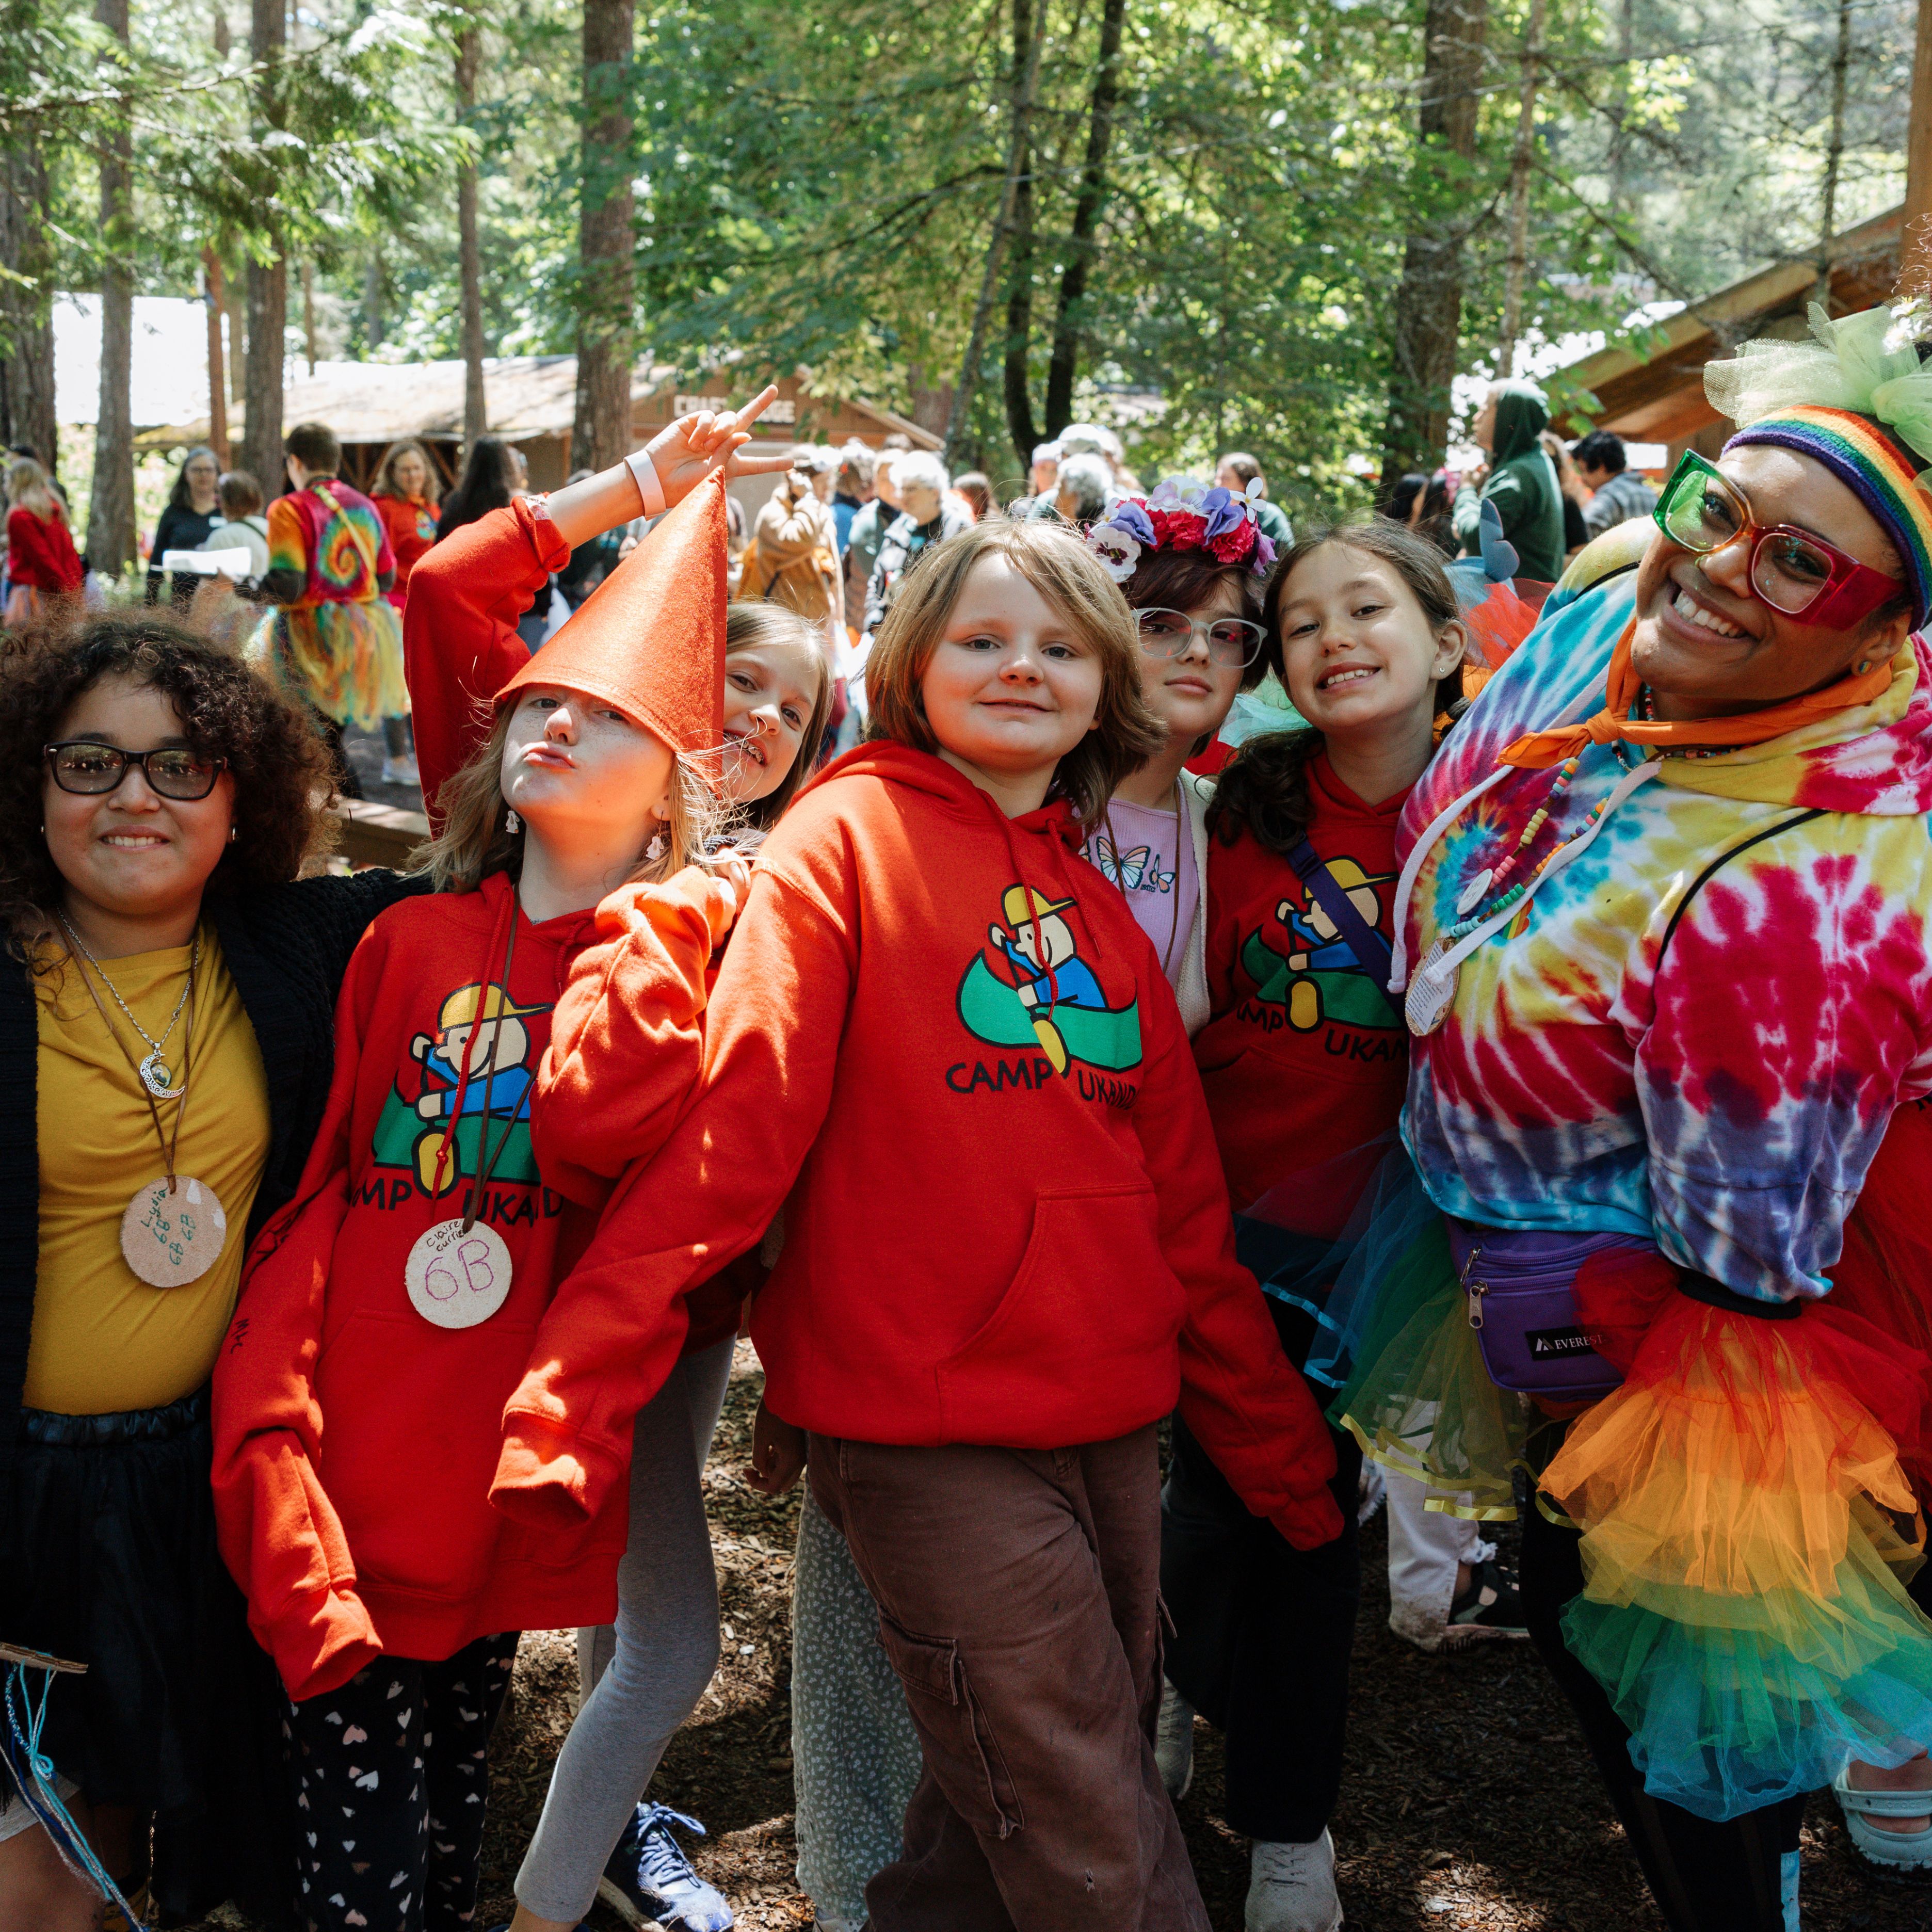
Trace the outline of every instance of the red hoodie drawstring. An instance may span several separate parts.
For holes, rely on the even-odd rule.
[[[496,938],[504,917],[500,911],[488,940],[478,1002],[478,1011],[466,1035],[454,1104],[446,1130],[437,1149],[432,1182],[432,1199],[441,1193],[450,1146],[461,1118],[469,1080],[471,1058],[481,1017],[480,1010],[490,983],[490,962],[496,955]],[[506,897],[509,926],[503,958],[503,971],[507,981],[510,948],[513,946],[518,897],[515,885],[512,883]],[[510,998],[506,982],[501,988],[503,999]],[[495,1032],[500,1036],[501,1015],[500,1011]],[[494,1062],[495,1038],[493,1035],[492,1059]],[[486,1137],[488,1112],[485,1108]]]
[[[975,792],[999,824],[1005,840],[1015,879],[1024,894],[1029,920],[1036,946],[1036,960],[1046,974],[1049,1000],[1044,1018],[1050,1023],[1058,1000],[1058,976],[1047,953],[1040,926],[1037,905],[1040,897],[1027,883],[1009,817],[987,794],[975,788]]]

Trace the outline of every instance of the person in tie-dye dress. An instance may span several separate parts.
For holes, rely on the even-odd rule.
[[[1522,1591],[1534,1636],[1577,1714],[1666,1921],[1678,1932],[1778,1932],[1797,1925],[1798,1827],[1805,1792],[1833,1782],[1867,1855],[1894,1865],[1932,1862],[1932,1625],[1908,1589],[1922,1546],[1930,1270],[1919,1268],[1920,1099],[1932,1093],[1932,656],[1918,631],[1932,602],[1932,501],[1913,480],[1932,452],[1932,368],[1921,371],[1918,318],[1880,312],[1817,325],[1816,344],[1762,343],[1706,372],[1712,400],[1742,426],[1716,464],[1687,454],[1648,525],[1625,525],[1586,550],[1415,788],[1399,838],[1396,975],[1414,1042],[1402,1134],[1426,1194],[1390,1220],[1371,1294],[1353,1312],[1355,1371],[1334,1406],[1372,1454],[1499,1515],[1510,1511],[1512,1471],[1527,1466],[1543,1493],[1523,1519]]]
[[[370,730],[382,722],[392,756],[406,746],[402,723],[409,708],[400,622],[386,594],[394,582],[396,562],[384,520],[369,499],[339,480],[340,446],[332,431],[317,423],[292,428],[284,441],[291,491],[273,501],[268,511],[269,568],[242,592],[274,608],[266,614],[247,648],[252,659],[272,666],[293,692],[314,708],[336,761],[338,787],[345,796],[360,796],[360,788],[342,752],[342,735],[347,725]]]

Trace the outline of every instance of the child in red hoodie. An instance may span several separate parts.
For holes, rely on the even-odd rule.
[[[877,742],[821,774],[769,838],[711,1000],[702,1095],[650,1167],[632,1175],[538,1329],[525,1379],[508,1405],[494,1500],[519,1522],[578,1534],[622,1474],[630,1420],[678,1354],[689,1285],[758,1240],[784,1203],[786,1245],[753,1315],[772,1410],[808,1432],[814,1496],[850,1542],[920,1733],[926,1768],[907,1818],[905,1856],[868,1890],[876,1932],[947,1924],[1204,1930],[1207,1921],[1151,1748],[1159,1689],[1157,1421],[1177,1401],[1253,1508],[1303,1546],[1336,1535],[1332,1452],[1312,1400],[1282,1355],[1252,1278],[1235,1263],[1225,1194],[1184,1028],[1156,953],[1120,896],[1076,853],[1114,783],[1156,748],[1126,607],[1098,562],[1066,531],[996,522],[934,548],[908,577],[868,666]]]
[[[10,460],[6,469],[8,596],[2,621],[8,628],[20,629],[57,617],[64,607],[76,602],[86,576],[60,504],[40,464],[29,457]]]
[[[1467,634],[1438,552],[1394,524],[1379,520],[1310,532],[1278,564],[1265,596],[1264,664],[1279,675],[1308,729],[1249,739],[1219,775],[1208,814],[1207,975],[1210,1016],[1193,1044],[1235,1216],[1238,1254],[1262,1282],[1282,1346],[1297,1365],[1330,1354],[1324,1301],[1343,1261],[1356,1209],[1392,1146],[1406,1085],[1407,1031],[1387,991],[1396,824],[1408,792],[1430,758],[1435,719],[1457,695]],[[1338,1793],[1360,1574],[1354,1508],[1362,1458],[1353,1438],[1333,1431],[1342,1534],[1320,1550],[1298,1549],[1249,1512],[1184,1418],[1178,1418],[1163,1502],[1162,1588],[1177,1628],[1166,1657],[1160,1755],[1170,1790],[1186,1787],[1196,1708],[1226,1732],[1228,1822],[1253,1841],[1246,1921],[1252,1932],[1327,1932],[1342,1922],[1328,1824]]]
[[[295,1202],[263,1230],[214,1378],[215,1498],[223,1551],[290,1695],[285,1726],[297,1779],[302,1895],[314,1926],[466,1923],[476,1894],[488,1743],[521,1627],[594,1622],[610,1613],[626,1528],[621,1497],[561,1539],[520,1530],[488,1507],[500,1417],[555,1282],[584,1246],[592,1222],[547,1184],[531,1140],[531,1098],[554,1006],[592,932],[597,900],[630,878],[625,915],[658,941],[652,1046],[608,1132],[618,1138],[670,1113],[694,1077],[708,966],[746,884],[689,868],[714,808],[695,760],[717,760],[726,568],[722,468],[743,438],[730,418],[686,426],[682,457],[656,484],[694,490],[546,647],[503,686],[485,745],[445,788],[446,822],[428,856],[438,890],[376,920],[353,956],[337,1012],[337,1069],[326,1115]]]

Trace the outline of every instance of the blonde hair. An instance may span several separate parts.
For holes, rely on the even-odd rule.
[[[476,753],[440,787],[436,799],[443,814],[442,829],[410,854],[410,868],[428,870],[437,892],[473,890],[489,873],[504,871],[513,880],[520,878],[526,831],[508,830],[508,809],[500,789],[502,759],[515,705],[499,706],[490,730]],[[727,827],[731,813],[704,781],[694,763],[680,752],[674,756],[664,850],[655,859],[641,854],[625,883],[660,882],[700,857]]]
[[[38,461],[31,458],[16,457],[8,462],[5,472],[5,491],[9,504],[26,508],[44,519],[64,520],[61,507],[51,488],[47,473]]]
[[[424,443],[416,437],[405,437],[391,445],[383,456],[368,493],[372,496],[388,495],[404,500],[405,494],[396,482],[394,469],[400,455],[412,452],[422,458],[427,474],[423,498],[431,508],[439,505],[442,496],[441,480],[435,463]]]
[[[1002,557],[1058,610],[1100,661],[1102,680],[1094,728],[1058,761],[1049,796],[1067,800],[1084,825],[1097,822],[1116,786],[1166,743],[1167,734],[1142,697],[1136,625],[1120,590],[1077,534],[1055,524],[989,520],[926,550],[900,580],[896,597],[882,623],[865,670],[873,738],[890,738],[929,752],[939,748],[923,706],[922,688],[925,674],[972,568],[989,554]]]
[[[734,602],[727,608],[725,655],[766,644],[800,646],[811,651],[819,668],[818,685],[811,714],[801,736],[794,760],[784,780],[771,793],[743,806],[744,816],[754,825],[766,830],[775,823],[815,766],[830,713],[834,686],[823,627],[790,608],[758,598]]]

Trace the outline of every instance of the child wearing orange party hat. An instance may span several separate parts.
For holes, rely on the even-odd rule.
[[[554,639],[498,690],[489,737],[446,788],[447,818],[427,854],[436,890],[377,919],[356,951],[338,1004],[336,1071],[325,1118],[294,1202],[263,1230],[214,1378],[214,1496],[223,1551],[286,1688],[304,1910],[314,1926],[466,1922],[477,1894],[488,1736],[506,1690],[519,1630],[608,1618],[626,1527],[621,1493],[569,1538],[531,1536],[488,1505],[502,1406],[523,1372],[532,1331],[594,1222],[546,1184],[532,1137],[530,1101],[556,1002],[607,894],[632,881],[626,908],[658,935],[656,1052],[646,1082],[670,1107],[695,1073],[709,956],[732,922],[746,881],[690,868],[718,811],[700,765],[715,763],[720,740],[725,561],[722,476],[745,437],[734,418],[692,419],[676,460],[631,486],[648,510],[662,507],[667,471],[688,495]],[[693,1343],[730,1342],[736,1310],[692,1312]]]

